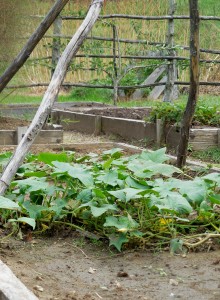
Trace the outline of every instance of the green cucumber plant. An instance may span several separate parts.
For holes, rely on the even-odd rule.
[[[0,198],[1,223],[6,225],[9,221],[14,224],[25,223],[33,228],[37,227],[39,231],[61,224],[82,230],[97,232],[105,238],[109,239],[109,244],[121,251],[125,245],[133,244],[138,245],[166,244],[171,242],[171,247],[176,248],[176,239],[181,240],[182,246],[189,232],[204,231],[219,232],[219,213],[217,208],[220,204],[219,188],[220,184],[220,174],[214,173],[189,179],[182,179],[184,173],[176,167],[166,163],[168,159],[165,153],[165,148],[153,152],[145,151],[139,154],[124,157],[122,149],[115,148],[104,152],[100,155],[90,154],[79,157],[72,152],[68,153],[64,152],[58,154],[52,153],[41,153],[37,155],[29,155],[23,165],[19,168],[15,178],[5,196]]]

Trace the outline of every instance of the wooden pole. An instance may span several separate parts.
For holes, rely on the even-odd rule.
[[[199,17],[198,0],[189,0],[190,12],[190,87],[189,96],[182,122],[180,136],[180,141],[178,149],[177,160],[177,166],[181,168],[185,165],[186,161],[187,152],[189,137],[189,133],[193,117],[195,110],[198,97],[199,89],[199,52],[200,54],[199,47]]]
[[[59,60],[61,52],[61,40],[60,36],[61,36],[62,23],[62,19],[59,15],[54,22],[54,28],[53,32],[54,38],[53,36],[52,53],[52,62],[51,60],[52,65],[51,74],[51,79],[57,64]]]
[[[40,131],[48,116],[51,111],[53,105],[55,100],[63,81],[67,71],[69,65],[72,59],[84,41],[91,30],[98,17],[100,13],[103,2],[103,0],[93,0],[86,17],[81,25],[67,46],[60,58],[50,83],[46,92],[44,96],[41,104],[32,122],[26,133],[20,143],[17,147],[11,159],[5,169],[0,180],[0,195],[3,195],[5,191],[9,185],[16,172],[18,168],[22,163],[25,157],[36,137]]]
[[[116,38],[117,34],[116,29],[116,25],[113,24],[112,26],[113,32],[113,59],[114,73],[113,77],[114,91],[114,102],[113,100],[114,105],[117,105],[118,99],[118,71],[117,67],[116,48]]]
[[[39,26],[29,39],[28,41],[21,51],[9,67],[8,67],[0,78],[0,92],[3,90],[8,83],[24,64],[36,46],[42,38],[48,29],[62,10],[69,0],[57,0],[56,2]]]
[[[176,88],[174,85],[177,75],[176,66],[176,61],[177,60],[173,59],[169,61],[168,60],[167,71],[167,80],[165,88],[164,97],[163,101],[166,102],[171,102],[177,98],[175,94],[177,94],[176,92]],[[169,19],[168,22],[167,44],[169,48],[168,53],[169,56],[176,56],[176,53],[174,49],[174,38],[175,24],[174,19]],[[176,0],[169,0],[169,6],[170,4],[169,10],[169,14],[173,17],[176,9]]]

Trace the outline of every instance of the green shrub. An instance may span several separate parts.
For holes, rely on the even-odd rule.
[[[175,104],[167,103],[163,102],[165,103],[159,103],[154,107],[153,107],[151,112],[150,115],[150,121],[156,122],[156,119],[162,119],[168,124],[177,124],[181,122],[183,116],[184,110],[185,109],[183,104]],[[201,105],[196,106],[196,110],[193,118],[192,125],[203,125],[214,126],[219,127],[220,123],[220,115],[217,110],[217,107],[214,106],[212,107]]]

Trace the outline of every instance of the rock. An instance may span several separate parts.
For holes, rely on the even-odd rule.
[[[37,291],[42,292],[44,291],[44,288],[43,287],[39,285],[36,285],[32,288]]]
[[[169,282],[170,285],[174,286],[178,286],[179,282],[178,281],[174,279],[170,279]]]

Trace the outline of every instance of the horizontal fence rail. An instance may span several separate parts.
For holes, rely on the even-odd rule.
[[[164,43],[160,42],[151,42],[147,40],[138,40],[120,39],[121,38],[117,39],[117,42],[123,43],[134,44],[143,44],[155,46],[168,46],[168,45],[165,41]],[[88,40],[92,40],[107,41],[112,42],[115,40],[112,38],[108,38],[96,36],[91,36],[93,37],[89,37],[85,38]],[[45,35],[44,38],[55,38],[70,39],[73,37],[70,35],[65,35],[59,34],[61,35]],[[214,50],[201,48],[200,51],[201,52],[212,54],[220,54],[220,50]],[[181,50],[189,50],[189,46],[179,45],[174,45],[174,48],[178,47]],[[23,39],[27,39],[27,37],[23,37],[25,38],[20,38]]]
[[[103,15],[99,16],[99,19],[112,19],[116,18],[125,19],[144,20],[176,20],[188,20],[190,19],[189,16],[185,15],[178,15],[170,16],[172,15],[156,16],[143,16],[133,15],[115,14],[112,14],[108,15]],[[84,18],[85,17],[71,16],[61,16],[63,20],[83,20]],[[200,20],[211,20],[220,21],[220,17],[212,16],[200,16]]]
[[[181,45],[170,44],[167,42],[154,42],[142,39],[133,40],[131,39],[124,39],[114,35],[111,37],[91,36],[86,38],[87,40],[111,42],[114,49],[117,44],[123,43],[128,44],[137,44],[149,46],[163,47],[163,49],[153,50],[156,52],[151,55],[144,55],[145,52],[138,52],[143,54],[141,55],[126,55],[114,52],[109,54],[90,54],[80,53],[75,56],[77,58],[94,59],[92,58],[109,59],[113,60],[114,64],[118,60],[124,59],[137,61],[138,60],[160,60],[159,65],[166,65],[173,64],[175,62],[185,62],[186,67],[189,64],[190,58],[185,56],[176,55],[176,51],[181,50],[190,50],[189,46]],[[191,18],[187,15],[177,15],[147,16],[136,15],[116,14],[99,15],[99,20],[112,19],[122,19],[154,21],[167,20],[170,22],[176,20],[188,20]],[[215,59],[210,59],[200,58],[200,63],[209,64],[219,64],[220,62],[218,55],[220,55],[220,50],[216,49],[209,49],[201,48],[199,52],[204,53],[217,55]],[[74,87],[97,88],[114,89],[116,86],[105,84],[107,85],[98,85],[83,83],[71,83],[67,82],[62,85],[64,87]],[[168,82],[157,82],[149,84],[144,84],[129,86],[117,86],[117,88],[123,90],[148,88],[149,87],[165,86],[169,83]],[[54,42],[57,39],[71,39],[73,36],[62,34],[60,30],[58,34],[54,32],[52,35],[45,34],[44,39],[53,39]],[[8,89],[12,89],[32,87],[45,87],[49,84],[44,82],[42,83],[38,83],[19,85],[12,85],[7,87]],[[75,20],[83,20],[85,16],[67,16],[61,15],[60,19],[64,21]],[[199,16],[200,20],[205,21],[220,21],[220,17],[216,16]],[[213,82],[201,81],[200,86],[220,86],[220,82]],[[53,56],[46,56],[48,57],[36,58],[29,58],[30,62],[34,61],[49,60],[53,59]],[[187,86],[191,83],[184,81],[179,81],[175,80],[172,84],[183,86]],[[88,69],[80,67],[79,70],[84,70],[97,71],[97,69]],[[42,18],[45,16],[38,15],[29,17],[36,18]],[[158,55],[157,51],[161,51],[163,55]]]
[[[71,83],[63,83],[62,86],[65,87],[78,87],[97,88],[114,89],[114,86],[110,85],[96,85],[80,83],[75,83],[77,84]],[[148,84],[139,85],[127,86],[118,86],[118,89],[126,90],[133,89],[138,89],[152,87],[161,86],[166,85],[166,82],[156,82],[158,83]],[[46,87],[50,84],[48,83],[36,83],[34,84],[12,85],[6,87],[6,89],[13,89],[26,88],[31,87],[29,88],[40,87]],[[205,86],[220,86],[220,82],[208,82],[202,81],[198,83],[200,84],[198,85]],[[174,84],[177,85],[187,86],[190,85],[190,82],[180,81],[175,81]]]

